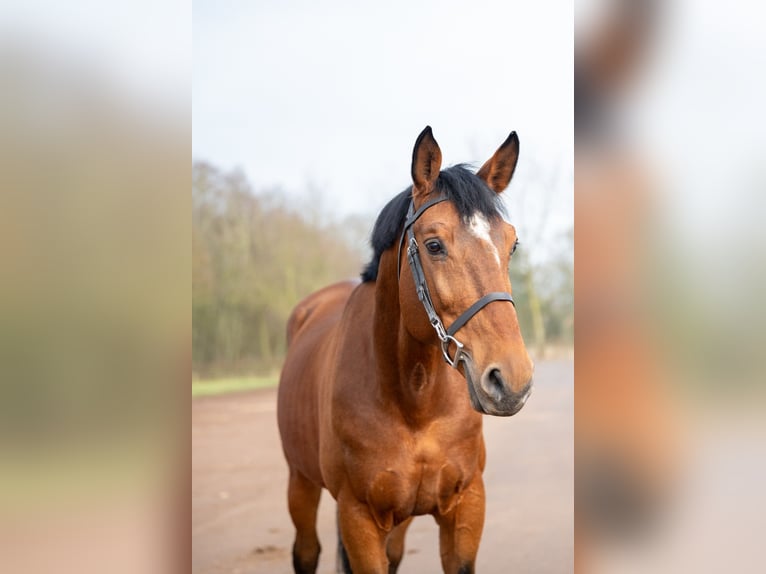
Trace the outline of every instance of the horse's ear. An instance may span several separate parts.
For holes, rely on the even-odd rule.
[[[434,138],[432,132],[431,127],[427,126],[420,134],[417,139],[413,151],[411,173],[413,181],[413,198],[417,199],[423,197],[431,192],[434,184],[440,172],[442,156],[438,144]]]
[[[481,168],[476,174],[486,182],[488,186],[498,194],[503,192],[511,181],[517,163],[519,152],[519,140],[515,131],[513,131],[495,153]]]

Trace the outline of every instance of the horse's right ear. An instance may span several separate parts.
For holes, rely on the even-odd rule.
[[[499,194],[503,192],[509,184],[515,170],[518,159],[519,151],[519,138],[514,130],[495,153],[480,169],[477,173],[477,176],[484,180],[491,189]]]
[[[413,190],[412,194],[414,199],[421,199],[431,192],[435,182],[440,172],[442,157],[440,149],[432,133],[431,127],[427,126],[420,134],[417,139],[413,151],[411,173],[413,181]]]

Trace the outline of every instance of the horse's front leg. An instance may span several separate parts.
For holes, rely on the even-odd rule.
[[[338,514],[340,535],[353,574],[388,574],[388,560],[386,552],[386,538],[391,527],[386,528],[387,524],[379,524],[368,504],[359,502],[349,490],[342,490],[338,497]]]
[[[483,480],[481,474],[477,473],[470,485],[463,491],[458,502],[443,515],[437,515],[436,519],[440,529],[440,550],[442,566],[445,573],[450,574],[472,574],[475,570],[475,562],[483,528],[485,511],[485,494]]]

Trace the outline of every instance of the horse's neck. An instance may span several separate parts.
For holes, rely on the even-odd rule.
[[[393,273],[379,273],[376,286],[374,330],[373,338],[376,357],[376,373],[381,394],[389,400],[397,403],[403,413],[416,419],[422,416],[429,417],[445,408],[448,402],[444,393],[435,392],[439,380],[444,379],[446,366],[442,358],[440,350],[434,344],[424,344],[413,337],[402,324],[395,269]]]

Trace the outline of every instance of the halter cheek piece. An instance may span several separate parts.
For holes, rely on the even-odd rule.
[[[466,310],[446,330],[434,307],[420,258],[418,244],[415,238],[412,226],[423,213],[432,206],[447,200],[447,197],[437,197],[425,203],[416,211],[411,200],[399,244],[397,260],[398,279],[401,265],[401,251],[406,234],[408,243],[407,250],[407,257],[414,279],[419,299],[423,305],[432,326],[435,330],[441,343],[441,349],[445,360],[451,367],[456,368],[460,361],[468,356],[463,344],[455,338],[455,334],[476,314],[487,305],[494,301],[508,301],[515,305],[511,294],[506,292],[493,292],[483,296]],[[449,352],[450,344],[454,344],[456,349],[454,357],[450,357]]]

